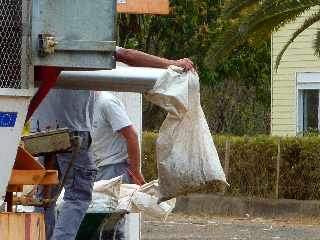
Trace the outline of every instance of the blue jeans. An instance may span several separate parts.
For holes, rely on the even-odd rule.
[[[128,164],[126,163],[117,163],[119,164],[115,164],[103,166],[98,168],[98,172],[96,177],[96,181],[104,180],[108,180],[122,175],[123,184],[124,183],[132,183],[132,180],[130,176],[126,170],[128,168]],[[125,218],[122,218],[119,222],[116,227],[117,229],[116,236],[116,240],[125,240]]]
[[[126,170],[129,167],[127,163],[125,162],[126,163],[121,163],[103,166],[99,167],[98,170],[95,181],[106,180],[108,180],[122,175],[122,182],[125,183],[132,183],[132,181],[131,177]]]
[[[40,211],[44,212],[45,216],[47,240],[74,240],[81,223],[92,200],[92,190],[97,170],[92,158],[91,149],[90,151],[91,138],[89,132],[80,132],[81,143],[80,152],[68,174],[64,187],[65,189],[64,202],[56,218],[55,209],[56,203],[49,204],[48,208],[42,209]],[[57,165],[60,173],[60,178],[62,177],[66,170],[71,159],[71,153],[64,153],[62,154],[57,154]],[[56,186],[51,192],[52,197],[58,191]],[[41,195],[41,191],[40,189],[39,195]]]

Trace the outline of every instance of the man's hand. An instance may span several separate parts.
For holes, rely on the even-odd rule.
[[[128,173],[131,177],[134,183],[141,186],[142,185],[146,183],[144,178],[141,172],[139,172],[141,171],[135,168],[131,168],[131,167],[127,169]]]
[[[180,67],[187,71],[191,70],[191,71],[195,72],[196,71],[193,63],[189,58],[185,58],[181,59],[174,61],[173,65]]]

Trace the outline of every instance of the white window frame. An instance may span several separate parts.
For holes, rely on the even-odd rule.
[[[303,102],[304,104],[303,94],[303,90],[317,90],[319,91],[319,95],[318,116],[318,128],[320,131],[320,71],[307,71],[305,72],[296,72],[296,109],[297,107],[296,116],[296,124],[297,128],[296,129],[297,134],[302,133],[304,129],[303,128],[303,124],[304,120],[303,117],[304,109]]]

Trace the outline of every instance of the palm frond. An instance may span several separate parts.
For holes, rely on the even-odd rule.
[[[278,67],[283,56],[285,52],[288,48],[294,41],[298,36],[308,28],[317,22],[320,21],[320,12],[316,12],[311,16],[307,18],[304,22],[292,35],[290,39],[281,50],[276,59],[275,65],[275,69],[277,72]],[[319,36],[319,31],[318,34]]]
[[[320,57],[320,29],[318,29],[316,36],[316,37],[313,43],[313,47],[315,51],[315,55],[319,57]]]
[[[235,0],[233,1],[227,5],[223,12],[223,16],[227,18],[235,17],[237,15],[243,10],[250,7],[254,6],[260,2],[262,0],[244,0],[238,1],[240,0]]]
[[[219,63],[230,55],[234,49],[245,42],[251,37],[259,34],[264,35],[278,29],[285,24],[292,21],[311,7],[320,4],[320,0],[307,0],[303,1],[293,0],[282,1],[272,0],[260,2],[259,4],[259,8],[254,10],[245,16],[240,16],[237,20],[232,22],[231,27],[225,30],[221,36],[209,49],[206,59],[206,64],[210,69],[214,69],[217,65]]]
[[[293,20],[298,16],[304,11],[316,5],[320,4],[320,0],[309,0],[301,1],[297,0],[281,1],[272,0],[270,1],[265,1],[261,3],[259,8],[247,16],[241,19],[242,24],[255,25],[259,29],[261,28],[260,23],[267,22],[269,23],[265,26],[267,27],[269,26],[269,31],[273,31],[287,23]],[[283,19],[278,19],[280,15],[287,16]],[[270,25],[272,18],[274,23]]]

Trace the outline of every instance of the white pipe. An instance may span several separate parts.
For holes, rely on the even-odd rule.
[[[86,90],[109,91],[134,92],[144,92],[152,89],[155,83],[158,79],[163,77],[166,73],[166,69],[153,68],[131,67],[118,67],[112,70],[88,71],[63,71],[60,75],[58,80],[56,84],[55,83],[55,88],[60,88],[78,90]],[[36,86],[40,84],[36,82]]]

